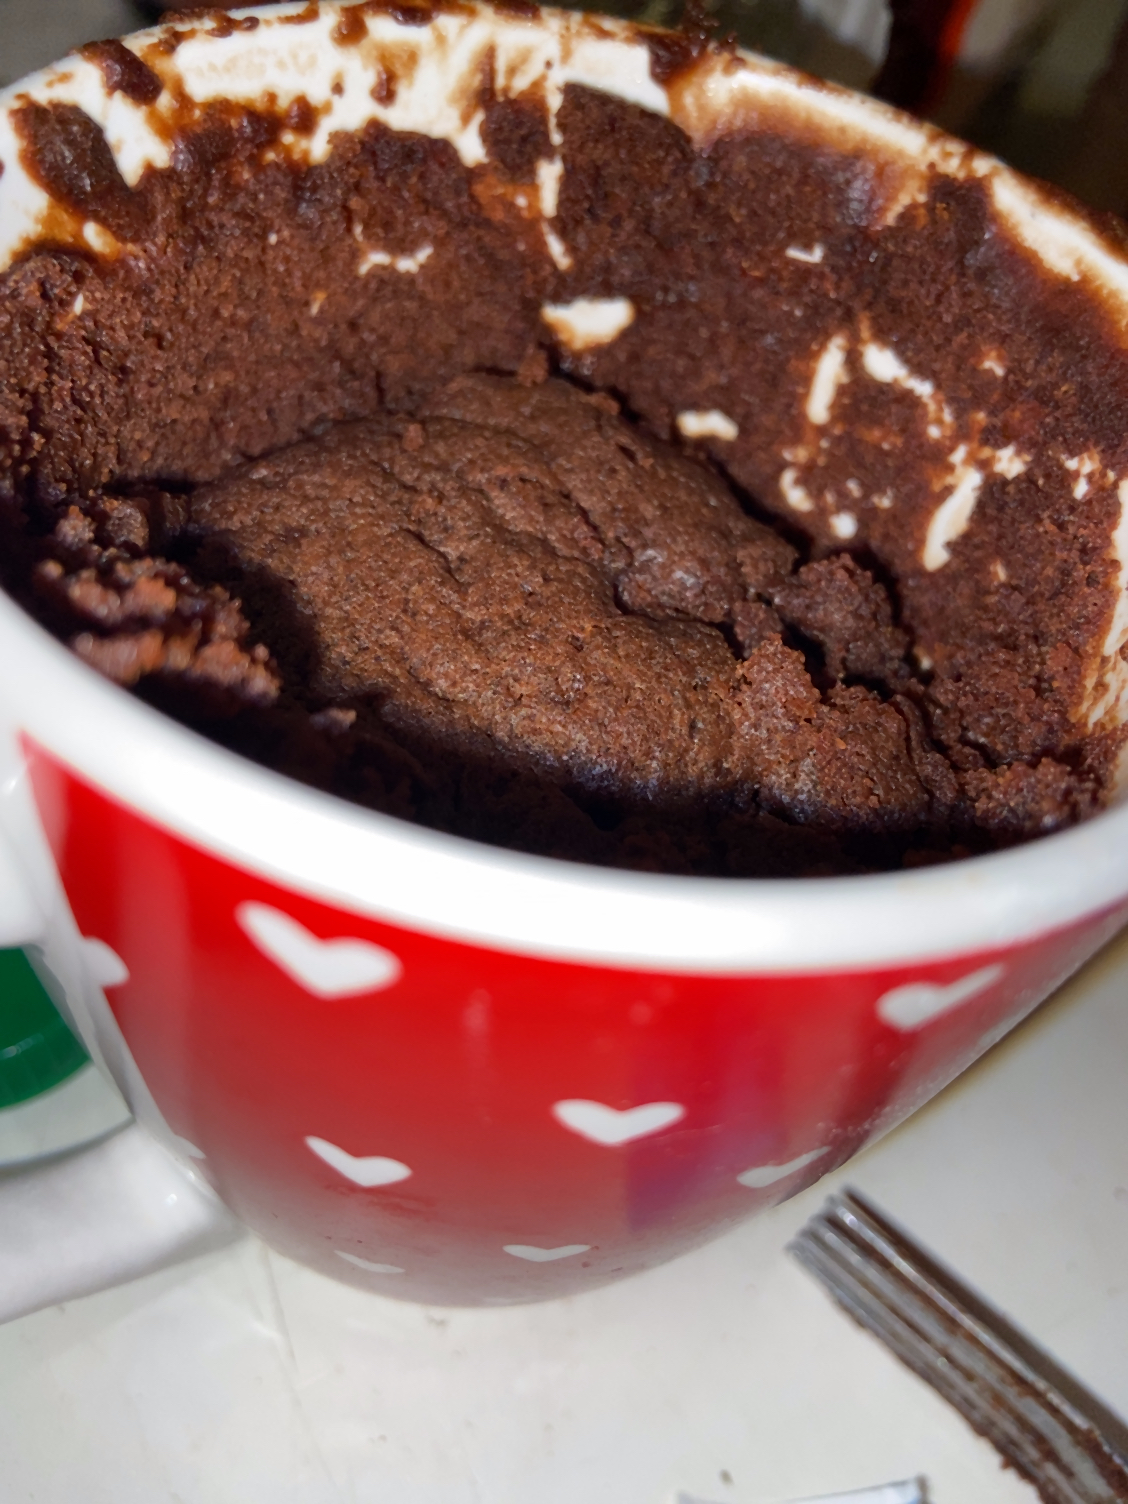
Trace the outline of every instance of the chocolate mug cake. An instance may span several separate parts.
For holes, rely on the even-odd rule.
[[[69,70],[5,100],[0,191],[30,205],[0,260],[0,482],[5,587],[95,668],[225,745],[367,806],[479,840],[605,865],[731,876],[823,875],[940,861],[1049,832],[1097,810],[1111,796],[1123,734],[1128,398],[1122,315],[1085,258],[1117,258],[1112,229],[1081,224],[1055,271],[1032,253],[1040,192],[972,151],[888,111],[880,144],[819,121],[824,86],[807,83],[806,114],[774,104],[781,69],[677,36],[559,12],[531,25],[524,9],[364,3],[180,19],[129,40],[90,45]],[[196,39],[220,37],[240,65],[289,27],[309,28],[311,67],[289,94],[232,100]],[[111,102],[98,119],[83,107],[95,75]]]

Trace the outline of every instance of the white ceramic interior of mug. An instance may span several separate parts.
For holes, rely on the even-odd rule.
[[[828,971],[964,953],[1023,940],[1111,906],[1128,894],[1128,805],[1121,803],[1088,823],[1019,848],[944,866],[875,876],[795,881],[685,878],[601,870],[493,849],[370,812],[290,781],[209,743],[99,678],[6,599],[0,599],[0,647],[5,667],[0,710],[6,732],[26,731],[107,791],[205,847],[344,907],[429,931],[534,954],[703,973]],[[264,11],[255,30],[231,30],[217,18],[191,20],[191,35],[159,66],[198,103],[223,97],[253,105],[268,90],[279,105],[302,95],[323,112],[317,132],[285,143],[288,151],[323,159],[333,131],[358,129],[370,120],[448,140],[467,166],[484,160],[479,113],[467,106],[491,47],[498,91],[514,96],[544,78],[551,114],[569,81],[589,85],[671,118],[699,144],[771,117],[804,139],[827,140],[880,160],[886,222],[927,193],[930,170],[982,181],[1000,219],[1053,276],[1078,285],[1128,329],[1128,265],[1086,221],[992,159],[869,100],[747,55],[709,58],[669,90],[654,81],[643,33],[628,23],[547,10],[533,19],[474,5],[436,15],[428,26],[402,25],[390,12],[367,15],[368,37],[362,47],[341,47],[332,37],[342,6],[325,0],[315,12],[297,3]],[[0,269],[34,238],[50,201],[21,167],[9,110],[23,99],[77,104],[102,126],[126,182],[168,162],[168,137],[153,127],[153,109],[109,91],[96,64],[74,56],[0,93]],[[1128,524],[1123,519],[1114,539],[1120,591],[1088,702],[1090,717],[1121,716],[1128,706],[1120,648],[1128,637]],[[558,157],[541,164],[538,208],[547,249],[560,266],[569,253],[552,230],[561,169]],[[415,60],[392,104],[379,104],[371,88],[383,48],[402,58],[407,47]],[[115,253],[109,232],[91,221],[84,232],[92,255]],[[411,276],[428,254],[422,245],[412,255],[372,262]],[[157,31],[128,39],[135,51],[147,51]],[[572,309],[577,336],[591,310]],[[300,11],[312,16],[302,27],[283,24]],[[794,247],[797,256],[817,257],[817,247]],[[1127,477],[1119,494],[1128,517]]]

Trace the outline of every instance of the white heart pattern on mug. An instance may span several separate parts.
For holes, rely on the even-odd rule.
[[[754,1166],[737,1175],[738,1182],[747,1188],[762,1189],[772,1186],[798,1171],[828,1152],[825,1146],[805,1153],[785,1163]]]
[[[503,1246],[503,1251],[512,1256],[531,1262],[549,1262],[574,1256],[590,1250],[592,1245],[580,1244],[565,1245],[551,1248],[544,1248],[533,1245],[512,1244]]]
[[[397,1183],[411,1176],[412,1170],[400,1161],[382,1156],[354,1156],[334,1144],[315,1136],[307,1136],[305,1142],[311,1151],[332,1168],[355,1184],[364,1188],[373,1188]]]
[[[354,1254],[340,1250],[334,1250],[339,1258],[365,1271],[379,1274],[392,1275],[402,1274],[406,1272],[402,1267],[384,1263],[374,1262]]]
[[[686,1110],[682,1104],[670,1102],[652,1102],[621,1110],[599,1102],[583,1099],[569,1099],[556,1102],[552,1108],[553,1115],[564,1127],[593,1142],[605,1146],[619,1146],[655,1133],[683,1118]]]
[[[305,990],[319,997],[333,999],[357,995],[387,988],[399,979],[403,968],[396,955],[371,942],[357,938],[320,939],[284,912],[264,904],[248,901],[237,905],[235,919],[258,949]]]
[[[883,994],[876,1004],[877,1016],[889,1026],[901,1032],[913,1031],[989,988],[1003,976],[1006,967],[995,962],[946,985],[925,981],[903,984]]]
[[[103,988],[118,986],[128,982],[130,974],[125,964],[115,951],[104,941],[95,937],[84,937],[81,942],[83,958],[87,971],[97,985]]]

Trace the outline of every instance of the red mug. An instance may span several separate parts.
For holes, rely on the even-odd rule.
[[[834,1169],[944,1086],[1090,956],[1128,918],[1128,811],[1122,806],[1028,846],[933,868],[872,876],[795,881],[703,879],[611,871],[492,849],[361,809],[266,770],[199,737],[97,676],[11,602],[0,597],[1,943],[27,943],[95,1057],[122,1087],[139,1121],[246,1225],[283,1252],[335,1278],[403,1299],[465,1305],[529,1301],[579,1291],[675,1257]],[[549,68],[650,110],[673,107],[649,67],[645,33],[629,25],[547,11],[536,17],[470,5],[428,16],[371,10],[365,23],[376,44],[418,48],[420,89],[384,106],[360,86],[376,64],[353,56],[341,92],[332,88],[348,7],[326,4],[261,13],[255,26],[205,16],[162,64],[195,99],[301,91],[316,109],[386,113],[394,128],[467,140],[456,84],[492,46],[496,77],[517,93]],[[1064,297],[1128,301],[1128,266],[1071,210],[905,117],[757,60],[719,52],[682,103],[716,130],[747,128],[749,103],[801,133],[836,132],[892,171],[995,174],[997,196]],[[9,148],[16,99],[73,99],[100,122],[126,176],[160,154],[95,60],[71,60],[0,96],[0,260],[10,259],[44,210],[43,196]],[[724,413],[702,411],[702,430],[724,440]],[[145,56],[167,31],[128,39]],[[716,81],[735,78],[745,92],[733,103]],[[817,246],[792,259],[817,266]]]

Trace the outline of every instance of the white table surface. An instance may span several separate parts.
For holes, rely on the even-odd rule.
[[[1128,933],[1021,1029],[913,1120],[820,1185],[680,1262],[585,1297],[501,1312],[418,1309],[335,1284],[247,1239],[218,1255],[0,1327],[0,1499],[5,1504],[572,1504],[668,1504],[680,1492],[719,1504],[765,1504],[926,1474],[933,1504],[1034,1504],[1034,1496],[939,1398],[847,1320],[782,1248],[833,1185],[857,1185],[1030,1332],[1122,1415],[1128,1415]]]

